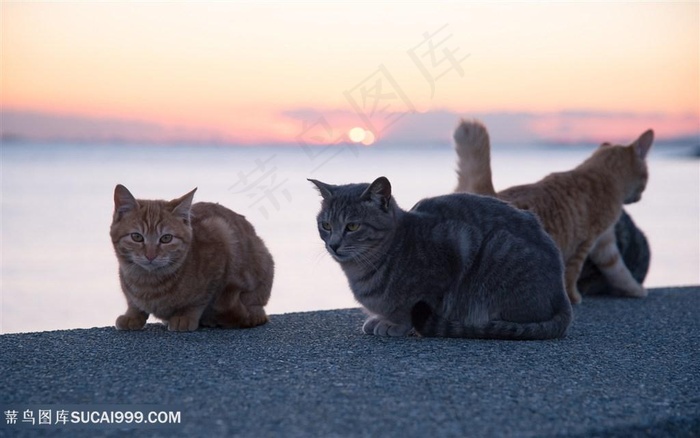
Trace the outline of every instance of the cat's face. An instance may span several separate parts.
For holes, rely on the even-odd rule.
[[[325,243],[326,248],[333,258],[341,264],[350,262],[371,265],[386,240],[392,237],[395,228],[394,203],[391,197],[391,189],[388,179],[381,177],[372,184],[356,184],[335,186],[311,180],[317,187],[323,197],[322,208],[317,217],[318,229],[321,238]]]
[[[152,272],[170,267],[176,268],[182,263],[188,252],[192,236],[192,230],[190,224],[190,209],[194,191],[178,199],[169,202],[163,201],[136,200],[124,186],[118,185],[115,189],[115,211],[110,233],[117,256],[122,263],[139,266],[148,272]]]

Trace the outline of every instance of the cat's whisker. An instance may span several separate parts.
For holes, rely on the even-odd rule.
[[[344,245],[342,248],[342,252],[349,255],[352,259],[354,261],[361,265],[376,270],[376,267],[369,257],[365,255],[363,250],[372,248],[362,245]]]
[[[377,261],[381,260],[383,254],[379,254],[373,257],[365,255],[366,254],[362,252],[356,251],[352,257],[360,263],[375,271],[379,270],[376,264]]]
[[[313,256],[314,262],[317,265],[321,263],[321,261],[330,256],[324,246],[320,248],[315,251],[315,255]]]

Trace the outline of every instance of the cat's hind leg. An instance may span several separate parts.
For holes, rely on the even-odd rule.
[[[565,262],[565,283],[567,295],[572,305],[573,304],[578,304],[583,300],[577,286],[577,281],[581,272],[583,265],[591,247],[591,242],[583,242],[576,250]]]
[[[268,318],[262,306],[256,306],[246,307],[239,302],[225,310],[218,312],[214,317],[214,323],[210,325],[224,328],[252,328],[266,323]]]
[[[619,295],[633,297],[643,297],[647,296],[647,292],[645,288],[636,281],[628,269],[625,265],[616,242],[615,232],[613,226],[600,235],[591,251],[589,256],[591,260],[603,274],[613,289],[611,292]]]
[[[394,323],[379,316],[373,315],[368,318],[363,325],[362,329],[364,334],[371,334],[379,336],[401,337],[409,335],[413,329],[412,325],[403,325]]]
[[[245,319],[245,327],[252,327],[264,324],[269,320],[264,308],[269,299],[272,285],[271,281],[263,281],[258,284],[248,292],[241,293],[240,298],[241,305],[245,308],[247,315]]]
[[[269,319],[262,305],[249,305],[244,307],[246,312],[246,316],[241,319],[241,327],[246,328],[255,327],[267,323]]]
[[[264,324],[269,321],[264,306],[269,295],[246,292],[241,293],[241,289],[238,286],[231,284],[226,289],[222,295],[213,303],[212,308],[208,310],[203,318],[202,324],[206,326],[228,328],[250,328]]]

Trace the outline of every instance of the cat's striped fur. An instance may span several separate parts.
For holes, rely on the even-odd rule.
[[[347,277],[354,296],[371,315],[363,326],[363,332],[377,335],[404,336],[414,329],[423,336],[458,336],[503,339],[546,339],[564,336],[572,316],[570,304],[565,295],[562,264],[558,250],[533,214],[517,210],[496,199],[468,194],[457,194],[425,199],[409,211],[402,210],[394,200],[388,179],[381,177],[371,184],[331,185],[312,180],[323,196],[322,208],[318,216],[319,233],[332,257],[339,262]]]

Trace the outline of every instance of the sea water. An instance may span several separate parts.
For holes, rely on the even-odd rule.
[[[122,183],[139,199],[174,199],[197,187],[195,201],[215,201],[249,218],[275,258],[276,268],[272,297],[267,308],[269,314],[351,307],[357,307],[340,267],[326,252],[317,232],[315,218],[320,206],[320,197],[307,177],[330,183],[370,182],[382,174],[391,180],[396,201],[406,210],[422,198],[451,192],[456,184],[454,152],[449,145],[419,148],[373,148],[344,146],[303,148],[297,146],[279,147],[151,146],[90,144],[2,144],[2,219],[0,276],[2,290],[1,333],[109,326],[127,308],[119,285],[116,260],[109,236],[115,184]],[[700,192],[699,160],[687,158],[676,149],[655,146],[649,158],[650,181],[641,202],[626,207],[639,227],[647,234],[653,252],[646,287],[700,284]],[[592,153],[592,147],[511,146],[495,148],[492,154],[494,184],[498,190],[516,184],[532,182],[551,172],[571,169]]]

